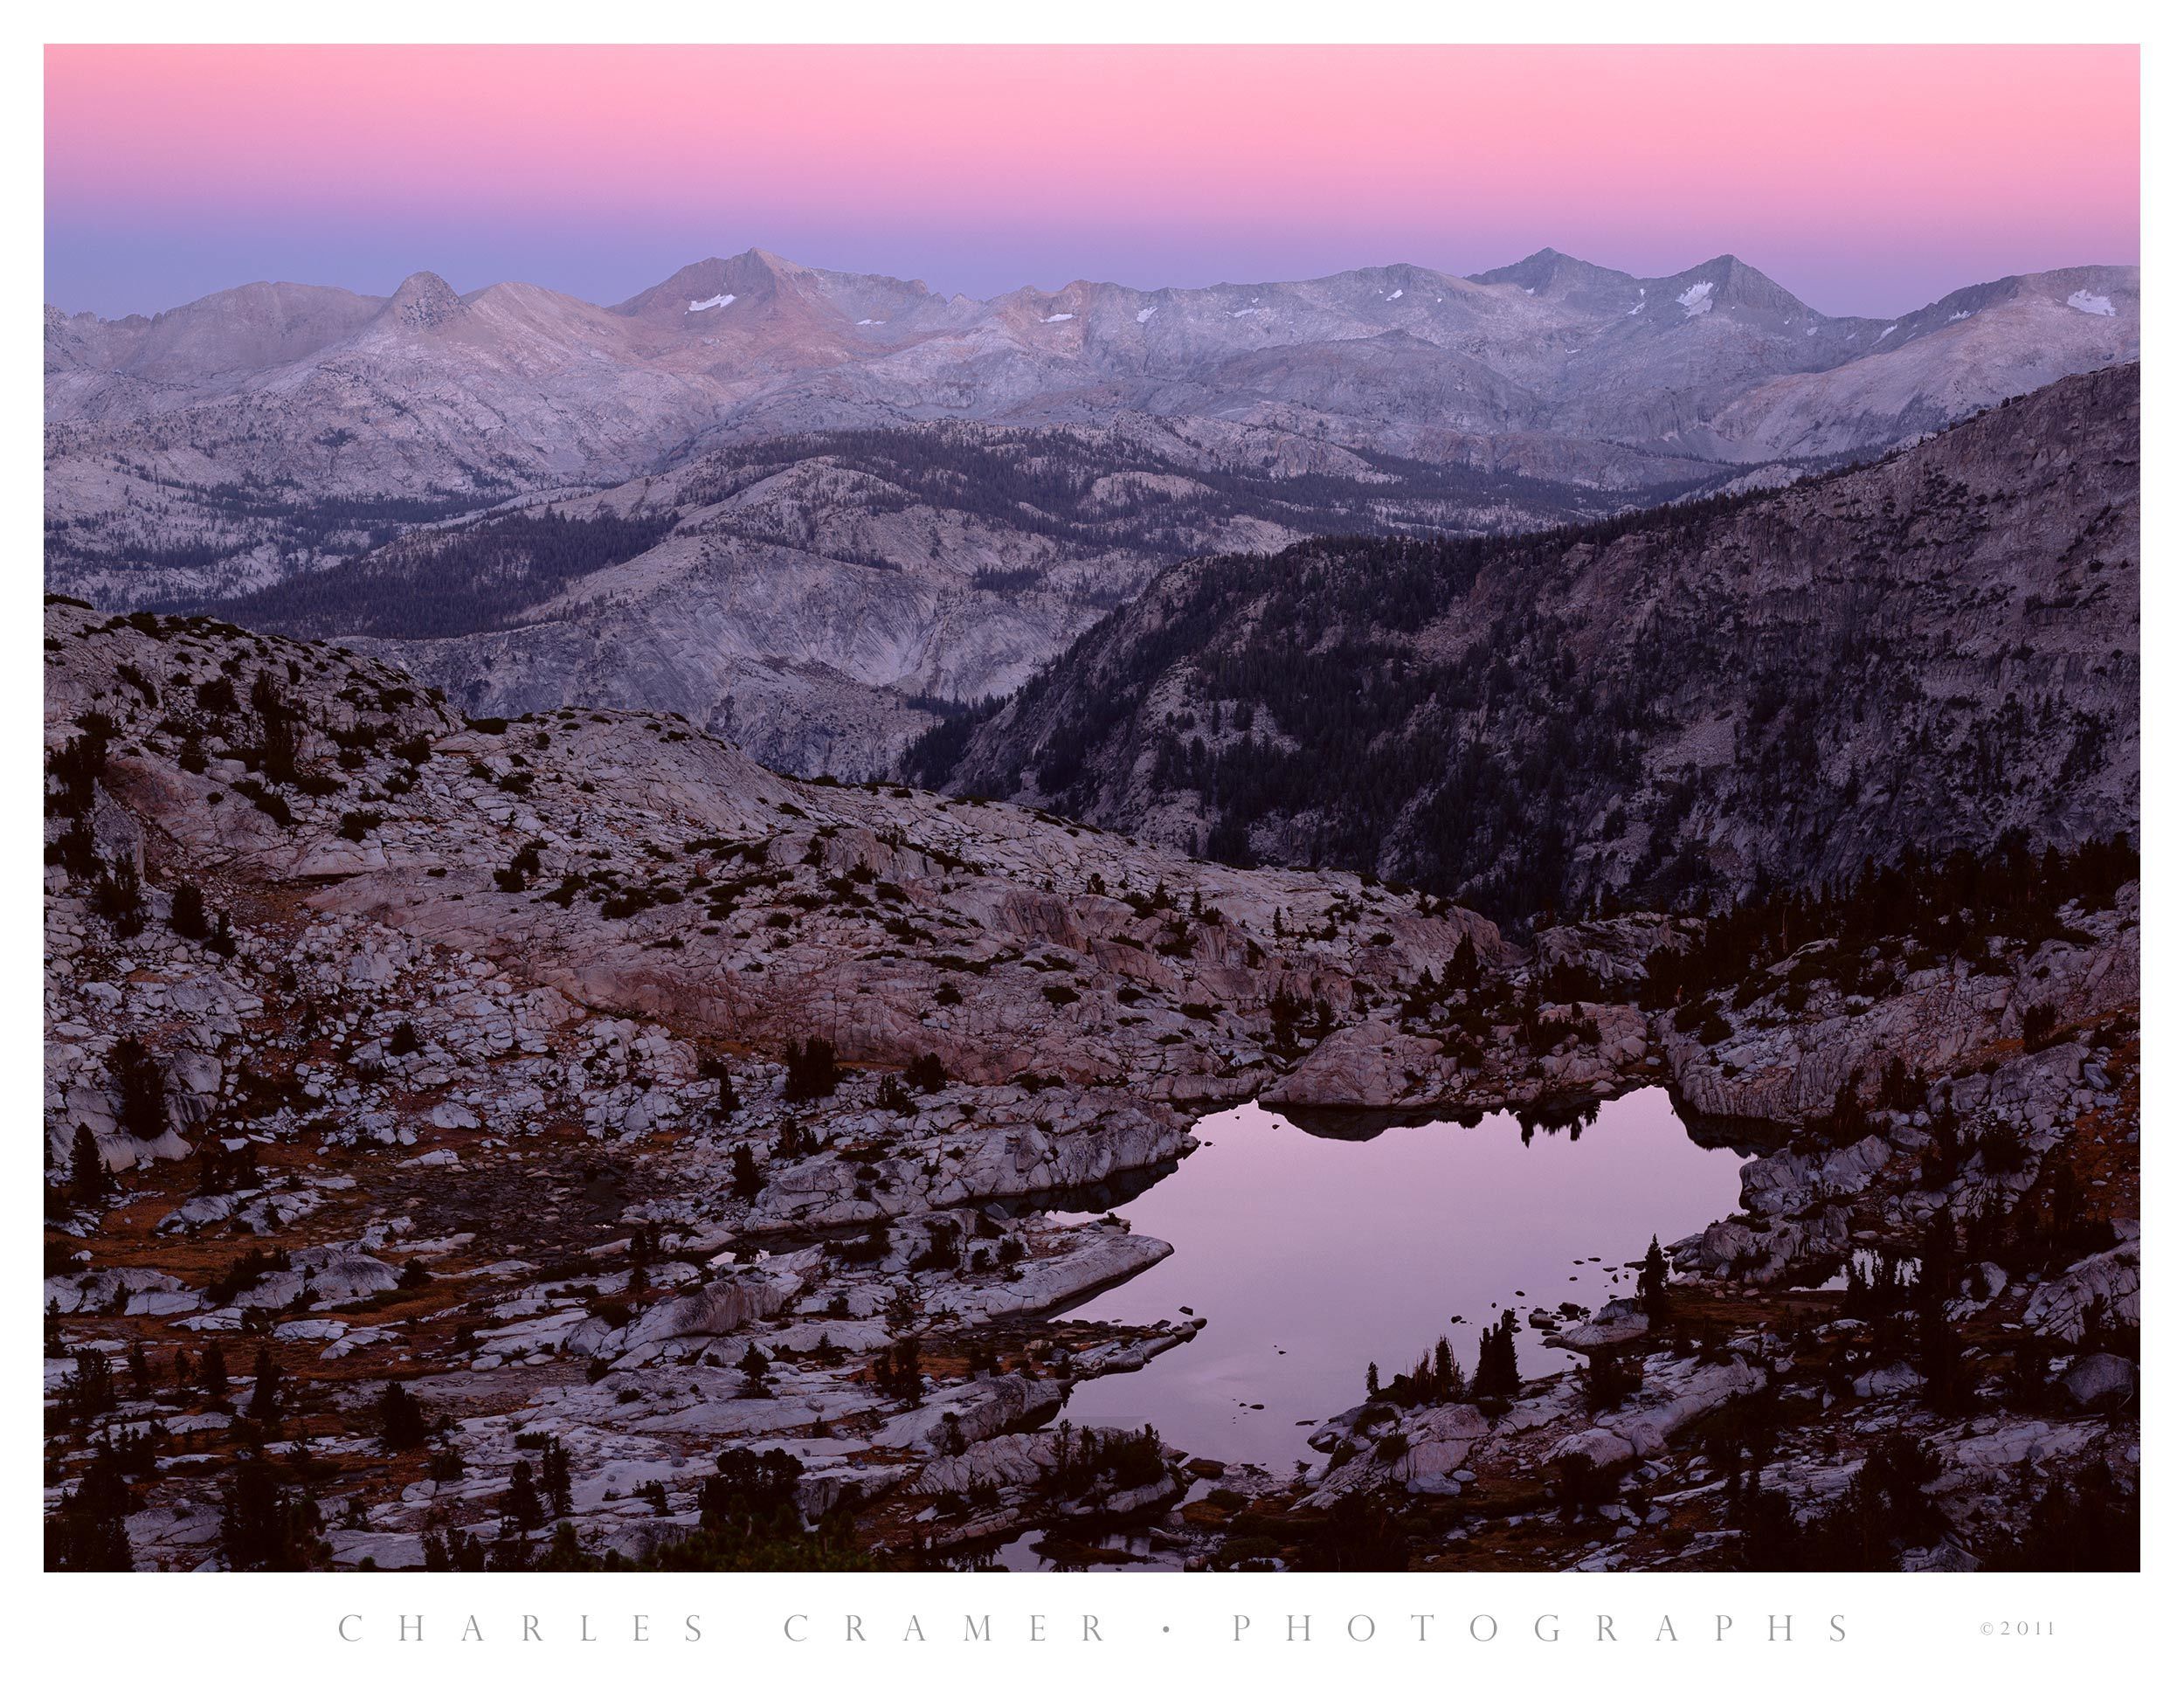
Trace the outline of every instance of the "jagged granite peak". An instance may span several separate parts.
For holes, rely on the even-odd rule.
[[[1616,299],[1626,299],[1637,280],[1627,273],[1584,261],[1550,247],[1545,247],[1516,263],[1469,276],[1469,280],[1478,286],[1514,286],[1530,295],[1559,301],[1565,299],[1611,307]]]
[[[381,314],[404,328],[421,333],[434,331],[460,317],[466,303],[451,285],[435,273],[420,270],[404,280],[388,301]]]
[[[1731,254],[1723,254],[1676,274],[1644,282],[1649,294],[1664,294],[1687,320],[1714,314],[1748,316],[1769,327],[1800,328],[1817,314],[1792,294],[1759,271]]]

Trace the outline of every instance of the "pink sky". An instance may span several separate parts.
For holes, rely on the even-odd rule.
[[[2139,63],[2135,48],[997,48],[88,47],[46,52],[47,296],[67,308],[155,309],[251,279],[307,280],[384,293],[412,269],[435,268],[460,288],[522,278],[604,301],[627,296],[688,260],[760,245],[815,265],[882,270],[979,294],[1084,275],[1145,285],[1279,279],[1401,259],[1464,273],[1509,262],[1544,245],[1642,274],[1662,274],[1731,250],[1826,310],[1894,314],[1960,285],[2019,270],[2139,258]]]

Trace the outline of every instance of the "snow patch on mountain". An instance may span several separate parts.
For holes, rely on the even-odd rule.
[[[1684,309],[1687,318],[1693,317],[1710,312],[1713,307],[1714,282],[1704,281],[1695,284],[1678,296],[1676,301]]]
[[[721,294],[702,301],[692,301],[688,304],[688,313],[695,313],[719,307],[723,307],[735,302],[737,295],[731,294]]]
[[[1148,306],[1137,312],[1136,320],[1140,325],[1146,323],[1157,312],[1158,306]]]
[[[2105,295],[2095,294],[2085,289],[2081,289],[2070,294],[2066,302],[2070,307],[2084,314],[2113,317],[2116,313],[2111,299]]]

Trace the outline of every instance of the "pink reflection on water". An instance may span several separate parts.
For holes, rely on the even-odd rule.
[[[1076,1388],[1066,1413],[1074,1422],[1158,1427],[1166,1440],[1195,1454],[1282,1468],[1310,1454],[1306,1426],[1361,1402],[1367,1363],[1392,1376],[1447,1334],[1468,1374],[1476,1359],[1478,1333],[1499,1304],[1518,1309],[1521,1360],[1527,1376],[1569,1363],[1524,1321],[1530,1308],[1572,1301],[1588,1307],[1634,1289],[1629,1268],[1656,1233],[1666,1245],[1738,1209],[1739,1156],[1694,1144],[1659,1088],[1607,1101],[1578,1134],[1535,1130],[1528,1144],[1515,1117],[1499,1113],[1469,1129],[1449,1122],[1389,1130],[1369,1141],[1321,1139],[1250,1104],[1199,1123],[1200,1148],[1178,1171],[1123,1208],[1137,1230],[1172,1242],[1175,1255],[1069,1315],[1147,1323],[1188,1308],[1210,1320],[1199,1337],[1134,1374],[1104,1378]]]

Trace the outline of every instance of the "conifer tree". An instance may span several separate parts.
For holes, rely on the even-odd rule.
[[[1668,1293],[1668,1266],[1656,1234],[1652,1239],[1639,1274],[1638,1283],[1641,1305],[1650,1323],[1656,1330],[1666,1323],[1670,1314],[1670,1303]]]
[[[277,1471],[260,1455],[239,1461],[225,1497],[220,1532],[224,1554],[231,1569],[292,1571],[310,1567],[318,1558],[322,1522],[316,1505],[307,1495],[284,1495]]]
[[[839,1081],[834,1047],[830,1040],[814,1036],[803,1042],[791,1040],[784,1055],[787,1070],[783,1098],[791,1102],[827,1097],[835,1092]]]
[[[568,1451],[556,1436],[549,1439],[542,1455],[542,1487],[556,1517],[565,1516],[571,1507],[571,1467]],[[565,1523],[561,1532],[569,1533],[573,1544],[573,1533]],[[557,1533],[556,1548],[561,1540]]]
[[[1515,1310],[1505,1309],[1498,1323],[1481,1334],[1477,1366],[1473,1381],[1473,1396],[1481,1399],[1506,1399],[1517,1392],[1520,1383],[1515,1344],[1517,1326]]]
[[[416,1400],[397,1381],[389,1381],[379,1399],[382,1443],[390,1451],[399,1452],[414,1449],[425,1444],[428,1429],[421,1409]]]
[[[734,1149],[731,1159],[730,1189],[736,1198],[746,1200],[754,1199],[764,1186],[764,1178],[758,1169],[750,1144],[740,1142]]]
[[[101,1445],[73,1491],[63,1494],[55,1510],[46,1519],[45,1531],[45,1566],[48,1571],[126,1572],[134,1567],[124,1519],[138,1504],[110,1448]]]
[[[280,1389],[283,1379],[271,1345],[261,1343],[254,1368],[254,1386],[245,1411],[250,1417],[269,1425],[278,1420],[280,1415]]]
[[[1445,1335],[1439,1339],[1434,1349],[1433,1385],[1434,1396],[1442,1400],[1455,1399],[1461,1396],[1463,1380],[1460,1368],[1455,1360],[1452,1344]]]
[[[541,1526],[545,1517],[531,1466],[527,1460],[519,1460],[514,1468],[509,1487],[503,1498],[501,1509],[510,1525],[520,1534],[527,1535]]]
[[[152,1140],[164,1134],[169,1128],[165,1102],[165,1073],[140,1040],[132,1035],[117,1040],[108,1056],[108,1071],[120,1093],[117,1117],[123,1129],[140,1140]]]
[[[90,1423],[114,1408],[117,1401],[111,1362],[104,1352],[86,1346],[77,1351],[75,1372],[65,1387],[63,1397],[72,1418],[80,1423]]]
[[[190,941],[201,941],[211,934],[211,928],[207,919],[205,905],[201,888],[192,881],[185,879],[177,883],[172,894],[169,923],[177,934]]]
[[[229,1376],[224,1349],[216,1336],[207,1344],[197,1365],[198,1380],[211,1401],[217,1405],[223,1400],[229,1386]]]
[[[921,1344],[915,1335],[904,1335],[880,1354],[874,1365],[874,1379],[882,1392],[904,1403],[915,1405],[923,1399],[924,1381],[921,1361]]]
[[[112,1181],[93,1135],[86,1124],[78,1124],[72,1142],[70,1185],[78,1202],[89,1206],[103,1199],[111,1190]]]

